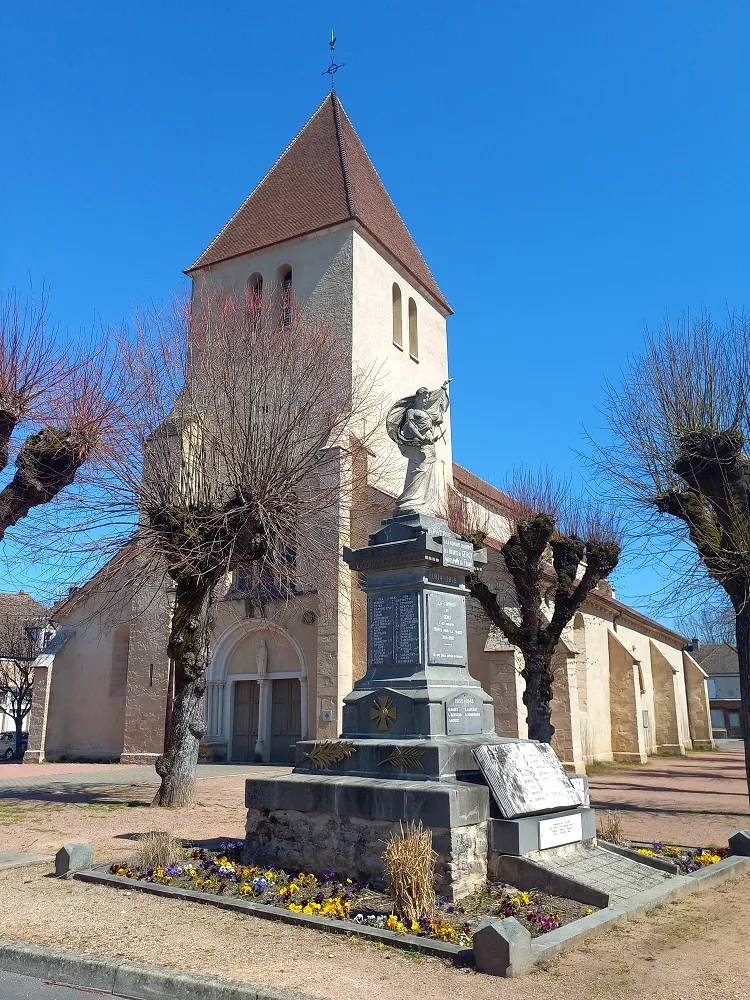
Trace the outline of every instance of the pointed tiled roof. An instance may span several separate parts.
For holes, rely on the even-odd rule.
[[[386,190],[335,93],[331,92],[257,187],[188,271],[206,266],[354,219],[428,292],[446,309],[450,308]]]

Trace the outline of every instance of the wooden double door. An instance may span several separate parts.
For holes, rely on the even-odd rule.
[[[301,685],[297,678],[269,679],[265,682],[270,686],[270,696],[267,711],[270,710],[270,760],[276,762],[294,762],[294,744],[301,739]],[[234,684],[234,701],[232,747],[232,762],[255,762],[255,748],[261,725],[266,733],[269,720],[261,718],[260,684],[256,681],[239,681]]]

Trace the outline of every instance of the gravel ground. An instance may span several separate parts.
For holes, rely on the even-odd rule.
[[[590,777],[591,802],[599,810],[618,810],[626,835],[633,840],[670,842],[684,845],[703,846],[710,844],[726,845],[728,830],[750,827],[750,812],[743,754],[740,749],[720,752],[691,753],[685,757],[652,757],[648,764],[639,766],[595,766]]]
[[[119,859],[127,855],[139,834],[153,829],[166,830],[178,837],[201,840],[243,838],[245,822],[244,795],[244,776],[198,781],[195,806],[178,809],[158,809],[150,807],[154,792],[153,787],[139,785],[87,787],[83,789],[50,788],[29,793],[17,798],[6,796],[0,800],[0,849],[29,851],[54,854],[63,844],[72,840],[91,843],[98,861]]]
[[[745,930],[750,920],[750,877],[746,876],[655,911],[644,920],[631,922],[594,939],[522,979],[505,981],[459,970],[439,960],[378,948],[375,944],[186,903],[50,877],[47,865],[7,871],[0,883],[1,936],[6,938],[72,949],[91,954],[117,956],[160,965],[304,991],[331,1000],[382,1000],[382,996],[413,1000],[573,1000],[654,1000],[747,1000],[750,967]]]

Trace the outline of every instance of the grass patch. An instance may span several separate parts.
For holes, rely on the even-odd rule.
[[[22,822],[28,818],[33,811],[25,807],[14,805],[0,805],[0,826],[12,825],[16,823]]]

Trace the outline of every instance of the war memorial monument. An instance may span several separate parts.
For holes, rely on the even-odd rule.
[[[439,890],[459,899],[483,883],[496,855],[516,856],[596,838],[594,812],[583,804],[582,786],[574,786],[549,745],[496,736],[492,699],[468,670],[466,616],[467,574],[486,562],[486,552],[459,538],[435,515],[435,446],[449,402],[447,383],[435,391],[423,389],[391,406],[386,422],[388,432],[408,460],[405,486],[392,517],[385,519],[364,548],[344,549],[344,561],[364,577],[367,600],[367,671],[344,701],[341,739],[296,743],[296,766],[289,776],[250,777],[246,783],[246,851],[252,862],[306,871],[330,867],[366,881],[382,881],[384,841],[405,822],[419,821],[432,830]]]

